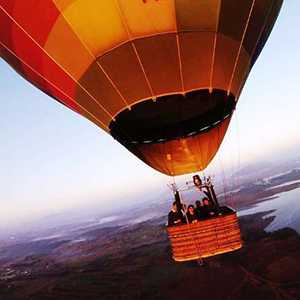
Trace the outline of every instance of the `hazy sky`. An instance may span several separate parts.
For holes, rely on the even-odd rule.
[[[106,206],[113,205],[114,201],[126,200],[141,193],[145,190],[155,192],[156,188],[167,183],[170,179],[166,176],[160,174],[143,163],[96,126],[45,95],[14,72],[4,61],[0,59],[0,136],[1,140],[0,153],[0,226],[20,222],[27,219],[54,213],[72,207],[99,202]],[[246,84],[237,107],[236,112],[218,156],[211,165],[220,170],[220,165],[236,168],[239,164],[239,157],[242,164],[264,157],[271,158],[289,148],[298,150],[300,143],[300,98],[298,92],[300,81],[300,53],[299,22],[300,0],[286,0],[273,31]]]

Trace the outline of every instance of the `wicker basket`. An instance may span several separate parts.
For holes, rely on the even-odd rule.
[[[225,214],[199,221],[197,223],[168,227],[167,230],[171,244],[173,257],[174,261],[185,261],[194,260],[232,251],[242,248],[242,243],[237,215],[235,211],[233,211]]]

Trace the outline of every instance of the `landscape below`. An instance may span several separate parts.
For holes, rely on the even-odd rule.
[[[4,245],[0,246],[0,299],[10,300],[85,299],[175,299],[199,298],[212,299],[300,299],[300,237],[296,230],[287,227],[271,232],[265,229],[277,218],[273,210],[260,212],[249,215],[243,215],[241,210],[240,224],[244,245],[239,251],[206,259],[201,267],[195,262],[176,263],[172,261],[170,247],[165,229],[166,216],[158,216],[142,222],[123,225],[109,223],[98,228],[89,228],[74,235],[72,239],[65,236],[53,236]],[[243,188],[231,193],[230,200],[233,204],[237,198],[244,199],[240,208],[250,208],[276,197],[277,193],[287,193],[300,187],[300,170],[296,169],[289,172],[257,182],[244,183]]]

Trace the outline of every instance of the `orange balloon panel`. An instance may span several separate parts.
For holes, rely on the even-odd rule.
[[[283,0],[129,0],[0,0],[0,56],[25,78],[50,96],[93,122],[110,134],[149,165],[167,174],[177,175],[205,168],[215,154],[222,140],[247,76],[266,42],[281,8]],[[204,151],[201,156],[196,150],[196,144]],[[221,132],[216,143],[216,132]]]
[[[205,132],[196,134],[192,136],[172,140],[160,143],[138,145],[133,152],[146,163],[150,165],[157,170],[163,173],[173,175],[178,175],[195,172],[199,170],[203,170],[208,165],[215,155],[223,139],[229,124],[231,118],[226,118],[225,120],[211,129]]]

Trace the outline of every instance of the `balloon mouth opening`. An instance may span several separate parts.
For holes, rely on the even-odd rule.
[[[216,89],[211,92],[207,89],[190,92],[184,95],[180,94],[175,94],[156,98],[156,102],[150,99],[138,103],[132,106],[130,110],[125,110],[119,113],[110,125],[111,135],[121,143],[127,147],[133,146],[135,144],[143,144],[158,143],[176,139],[195,135],[207,131],[216,126],[225,119],[231,116],[236,104],[235,97],[231,94],[228,95],[226,91]]]

